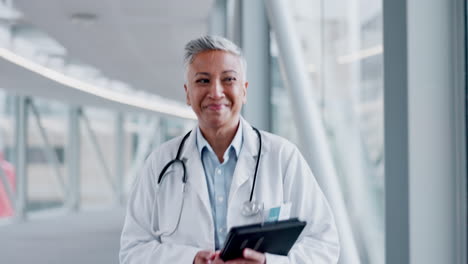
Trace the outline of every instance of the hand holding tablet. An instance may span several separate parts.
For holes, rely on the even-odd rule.
[[[249,248],[262,253],[268,253],[280,255],[287,255],[290,250],[298,238],[307,223],[294,218],[289,220],[280,221],[262,224],[256,224],[234,227],[230,231],[227,237],[223,248],[220,257],[225,261],[242,257],[242,253],[245,248]]]

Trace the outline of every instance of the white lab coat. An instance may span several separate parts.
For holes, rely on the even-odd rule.
[[[197,147],[195,133],[191,133],[186,142],[181,156],[186,162],[187,180],[185,193],[183,196],[182,169],[180,165],[172,165],[158,187],[157,179],[164,166],[175,157],[182,137],[178,137],[163,144],[150,155],[132,191],[129,201],[126,219],[121,238],[120,264],[179,263],[192,263],[197,252],[206,249],[215,250],[214,225],[206,180],[203,167]],[[262,151],[254,194],[254,200],[263,202],[265,210],[291,202],[291,216],[307,221],[307,225],[298,240],[290,251],[288,256],[266,254],[268,264],[283,263],[337,263],[340,249],[337,230],[330,208],[311,171],[306,162],[296,147],[286,140],[272,134],[262,131]],[[229,194],[227,213],[227,227],[259,222],[257,217],[246,217],[241,214],[243,203],[248,200],[252,186],[258,148],[258,137],[249,124],[241,118],[244,139],[235,170]],[[184,203],[178,227],[172,235],[167,235],[176,226],[183,198]]]

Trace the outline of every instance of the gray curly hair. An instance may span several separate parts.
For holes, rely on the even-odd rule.
[[[189,65],[192,63],[196,55],[203,52],[216,50],[225,51],[235,55],[239,57],[243,70],[243,74],[244,80],[246,79],[247,63],[245,58],[240,48],[235,44],[231,41],[225,38],[218,36],[214,36],[206,35],[190,41],[185,45],[184,64],[185,73],[184,75],[187,81],[187,74]]]

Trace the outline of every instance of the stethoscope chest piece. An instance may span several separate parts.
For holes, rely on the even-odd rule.
[[[255,201],[250,201],[248,200],[243,203],[242,211],[242,215],[248,217],[258,215],[263,209],[263,204],[261,204]]]

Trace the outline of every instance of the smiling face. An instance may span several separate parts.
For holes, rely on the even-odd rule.
[[[217,51],[207,51],[200,53],[195,56],[193,61],[188,67],[187,80],[184,86],[186,93],[187,104],[191,106],[198,118],[199,124],[202,129],[208,129],[231,128],[237,127],[239,121],[241,108],[246,101],[246,95],[248,84],[244,79],[244,70],[239,57],[228,52],[215,50]]]

